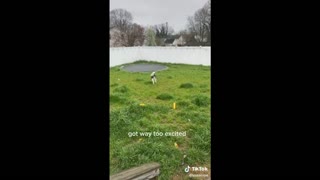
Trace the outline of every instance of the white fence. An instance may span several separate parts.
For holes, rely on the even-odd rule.
[[[211,66],[211,47],[150,47],[118,47],[110,48],[110,68],[115,66],[140,60],[155,61],[159,62],[174,63],[190,64],[199,65],[204,65]]]

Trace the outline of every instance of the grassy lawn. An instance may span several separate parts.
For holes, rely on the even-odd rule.
[[[166,70],[156,72],[158,84],[152,85],[150,77],[151,72],[145,73],[133,73],[120,70],[119,66],[111,68],[110,77],[110,167],[111,175],[120,171],[147,163],[152,162],[157,162],[161,164],[159,180],[178,179],[190,179],[184,171],[187,165],[192,166],[204,166],[210,169],[210,146],[211,142],[210,125],[210,67],[206,66],[160,63],[170,67]],[[175,132],[186,132],[186,136],[150,136],[152,137],[137,136],[129,137],[128,132],[134,132]],[[176,110],[173,109],[173,102],[176,102]],[[185,154],[187,158],[183,158]]]

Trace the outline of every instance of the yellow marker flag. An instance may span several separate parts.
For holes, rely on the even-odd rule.
[[[175,141],[174,145],[178,150],[179,146],[178,145]]]
[[[174,101],[173,105],[173,109],[176,109],[176,103]]]

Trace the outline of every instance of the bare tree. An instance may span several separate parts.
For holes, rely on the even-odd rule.
[[[193,33],[188,32],[187,30],[182,30],[184,31],[181,31],[177,34],[181,37],[182,36],[186,46],[196,46],[200,44],[196,41],[195,36],[195,34]]]
[[[174,31],[173,28],[168,25],[168,22],[164,23],[158,25],[155,25],[154,28],[156,35],[156,37],[161,38],[165,38],[169,35],[173,34]]]
[[[204,13],[205,20],[204,18],[204,23],[206,27],[206,31],[207,39],[208,44],[211,45],[211,0],[210,0],[204,5],[203,9]]]
[[[144,41],[144,29],[143,27],[135,23],[130,26],[127,36],[128,34],[128,41],[127,45],[130,46],[142,46]]]
[[[210,44],[211,42],[211,1],[208,1],[204,6],[204,7],[195,12],[194,16],[189,17],[188,20],[188,27],[190,34],[194,34],[195,36],[195,38],[199,44],[200,45]]]
[[[131,13],[124,9],[115,9],[110,12],[110,29],[117,29],[113,35],[113,40],[112,42],[117,46],[127,46],[142,45],[144,40],[144,30],[140,25],[136,24],[132,24],[132,20],[133,20]]]
[[[112,28],[114,27],[118,29],[122,32],[126,33],[128,30],[131,24],[133,19],[131,13],[124,9],[115,9],[110,12],[110,28]]]
[[[189,17],[188,20],[189,25],[189,29],[191,33],[195,34],[195,38],[199,43],[201,45],[206,41],[206,37],[205,35],[206,31],[206,27],[204,21],[204,15],[202,9],[201,9],[197,11],[193,17]]]
[[[117,29],[113,29],[110,35],[111,36],[110,41],[110,46],[115,47],[120,47],[127,46],[128,38],[127,40],[127,35],[119,30]]]

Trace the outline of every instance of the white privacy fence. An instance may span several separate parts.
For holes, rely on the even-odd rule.
[[[110,67],[112,67],[123,64],[133,62],[138,60],[157,61],[157,62],[174,63],[190,64],[199,65],[204,65],[211,66],[211,47],[115,47],[110,49]]]

